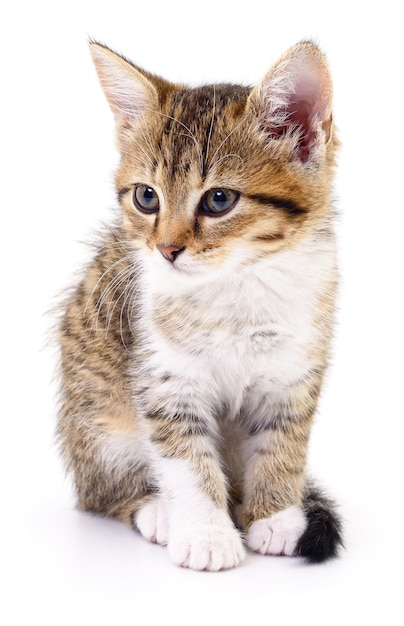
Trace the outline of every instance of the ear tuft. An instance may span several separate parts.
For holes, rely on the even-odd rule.
[[[287,135],[295,139],[294,151],[304,164],[310,159],[317,145],[322,141],[326,142],[330,138],[332,119],[332,83],[330,73],[324,56],[314,43],[306,42],[292,47],[266,75],[261,83],[254,88],[250,96],[250,100],[261,119],[261,124],[269,139],[280,139]]]
[[[128,61],[108,48],[96,42],[90,42],[90,52],[103,90],[112,110],[116,116],[133,118],[148,110],[155,110],[158,106],[158,95],[155,87],[140,69],[135,67]]]

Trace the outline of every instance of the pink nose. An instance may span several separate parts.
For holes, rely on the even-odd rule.
[[[157,244],[157,248],[163,256],[164,258],[173,263],[177,257],[184,249],[184,247],[181,247],[173,245],[167,245]]]

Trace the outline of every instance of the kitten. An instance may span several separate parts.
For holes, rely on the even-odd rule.
[[[326,61],[316,46],[308,41],[292,47],[253,89],[227,83],[194,88],[173,84],[145,71],[95,41],[89,46],[102,88],[115,116],[117,144],[121,158],[115,180],[121,210],[119,219],[105,235],[76,289],[69,295],[60,329],[62,383],[58,435],[65,462],[73,474],[80,508],[120,519],[136,528],[146,539],[166,546],[174,564],[201,570],[219,570],[239,565],[247,548],[262,554],[304,556],[311,561],[321,561],[336,555],[342,542],[340,521],[331,502],[307,481],[305,470],[308,440],[328,357],[337,280],[331,201],[337,141],[332,120],[332,84]]]

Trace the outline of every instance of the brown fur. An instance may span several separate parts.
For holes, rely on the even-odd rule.
[[[124,82],[130,74],[143,85],[136,115],[129,115],[110,85],[111,78],[105,65],[96,60],[99,76],[117,120],[117,144],[122,157],[115,179],[122,210],[120,222],[107,234],[77,288],[69,296],[60,330],[62,386],[58,436],[68,468],[73,472],[80,507],[130,522],[134,513],[157,489],[155,477],[147,464],[113,468],[103,457],[103,443],[108,440],[131,438],[151,442],[162,457],[188,458],[199,477],[201,490],[220,508],[227,509],[230,496],[242,503],[241,525],[246,531],[253,522],[302,501],[304,489],[307,444],[327,359],[334,307],[336,282],[335,271],[317,300],[315,324],[320,328],[319,340],[308,355],[310,374],[295,384],[288,397],[266,423],[258,424],[248,415],[233,431],[234,448],[220,451],[208,441],[212,434],[205,420],[191,414],[185,419],[163,413],[164,378],[156,380],[147,369],[148,348],[142,346],[138,300],[141,268],[131,261],[134,248],[150,256],[159,245],[185,248],[192,259],[203,259],[213,270],[219,268],[239,243],[250,252],[250,263],[285,250],[293,250],[315,233],[324,238],[331,232],[331,187],[337,142],[329,106],[321,101],[325,141],[321,152],[308,163],[303,162],[311,148],[289,128],[266,128],[262,89],[223,84],[192,88],[171,84],[132,65],[104,48],[102,53],[114,60]],[[200,303],[165,294],[154,298],[152,322],[162,338],[174,345],[191,346],[190,328],[197,332],[202,346],[209,343],[213,325],[204,318],[204,308]],[[211,219],[197,210],[204,193],[213,188],[236,189],[241,195],[236,207],[226,216]],[[132,192],[138,183],[152,186],[158,192],[162,207],[158,214],[145,214],[135,209]],[[323,72],[323,81],[329,80],[324,58],[313,44],[300,44]],[[235,458],[246,455],[243,440],[247,434],[255,443],[242,477]],[[218,407],[217,432],[231,432],[222,407]],[[300,51],[289,52],[272,71],[273,75]],[[233,322],[235,337],[246,321]],[[216,321],[217,330],[228,321],[220,317]],[[101,46],[91,45],[96,59]],[[147,406],[146,417],[139,414]]]

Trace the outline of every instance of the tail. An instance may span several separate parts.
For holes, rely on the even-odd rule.
[[[337,512],[335,503],[325,495],[321,490],[309,483],[308,482],[303,499],[303,509],[306,515],[308,523],[307,527],[299,541],[296,550],[297,555],[304,557],[311,563],[320,563],[338,556],[341,548],[343,548],[342,523],[340,516]]]

